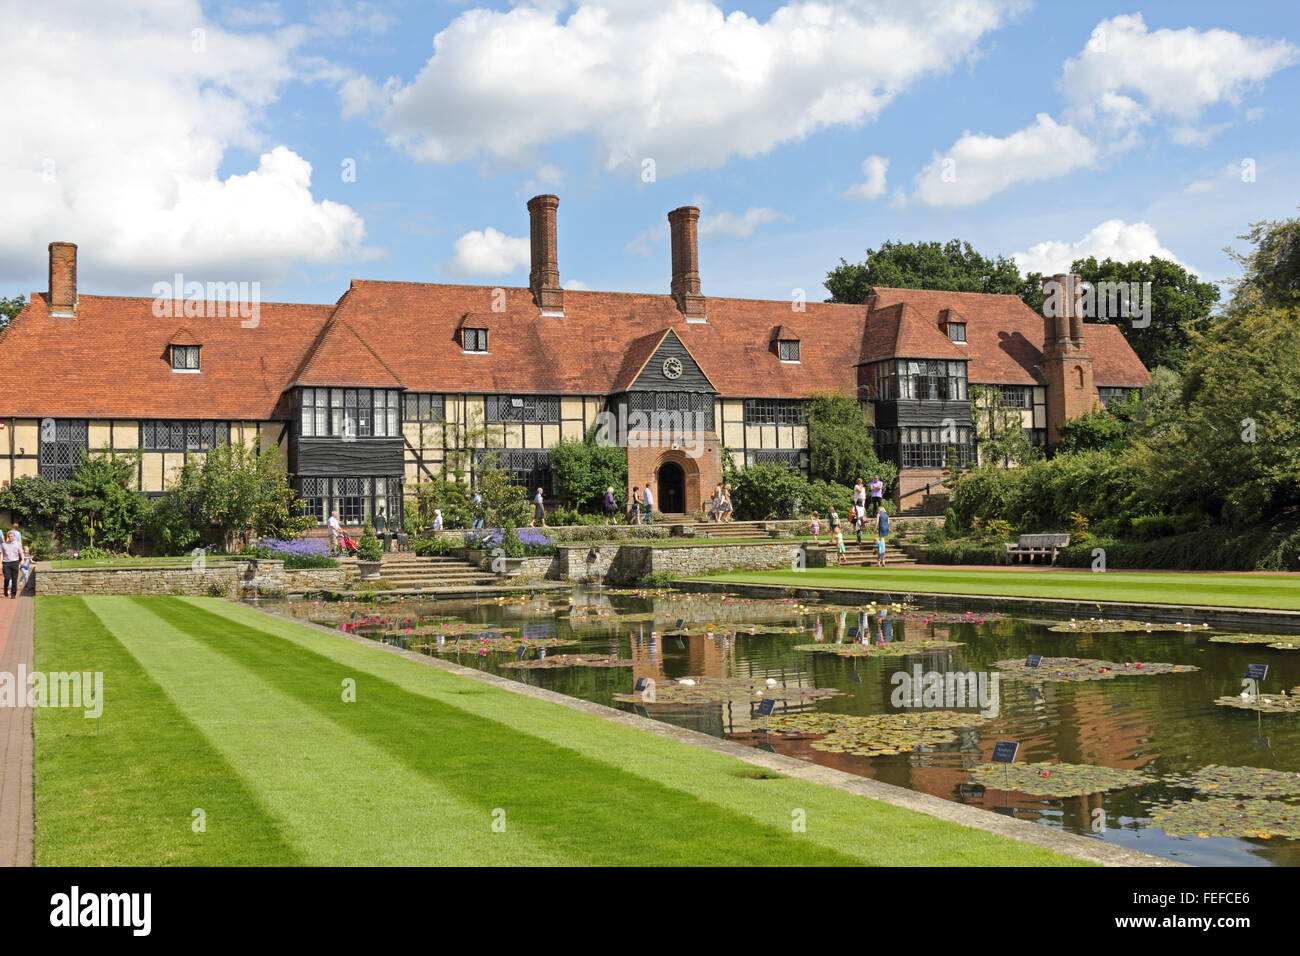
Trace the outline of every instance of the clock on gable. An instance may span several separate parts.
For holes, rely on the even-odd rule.
[[[672,379],[676,379],[680,377],[683,371],[683,367],[681,361],[675,357],[670,357],[664,360],[662,371],[665,378]]]

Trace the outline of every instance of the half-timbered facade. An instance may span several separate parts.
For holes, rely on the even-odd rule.
[[[698,209],[687,206],[669,213],[673,270],[667,295],[563,290],[559,279],[554,195],[530,199],[532,262],[529,288],[515,288],[355,280],[334,306],[259,303],[254,316],[202,298],[160,304],[156,299],[81,295],[76,284],[76,246],[50,243],[50,289],[36,294],[0,338],[4,367],[22,370],[21,384],[0,401],[0,483],[31,475],[66,480],[84,450],[138,452],[138,488],[156,495],[185,461],[226,440],[277,448],[310,513],[322,522],[336,508],[345,523],[363,523],[379,510],[397,519],[409,485],[457,473],[470,480],[489,451],[520,484],[551,492],[549,449],[597,430],[627,449],[630,485],[650,484],[665,513],[696,511],[720,479],[724,453],[741,467],[767,462],[808,469],[807,399],[818,393],[857,395],[881,457],[899,463],[902,494],[937,480],[951,447],[963,462],[978,456],[970,389],[987,384],[1007,407],[1018,409],[1032,442],[1055,442],[1058,424],[1143,386],[1148,375],[1116,326],[1083,323],[1076,315],[1044,320],[1016,297],[880,288],[861,305],[710,298],[701,294],[697,242]]]

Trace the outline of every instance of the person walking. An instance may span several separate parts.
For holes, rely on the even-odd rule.
[[[814,543],[819,543],[819,537],[821,524],[818,512],[815,510],[812,514],[810,524],[810,530]]]
[[[533,499],[533,517],[528,526],[533,527],[540,523],[541,527],[546,527],[545,518],[545,511],[543,497],[543,489],[539,487]]]
[[[734,510],[731,498],[732,490],[730,483],[723,486],[723,521],[730,522],[734,520],[733,515]]]
[[[17,539],[16,533],[11,529],[6,535],[4,541],[0,545],[0,561],[2,561],[4,598],[17,598],[19,589],[18,584],[18,577],[23,555],[22,548]]]
[[[648,483],[643,489],[643,497],[644,523],[648,525],[652,524],[652,519],[655,501],[650,485]]]
[[[865,507],[867,500],[867,494],[863,479],[859,477],[856,481],[853,490],[853,505],[856,509],[859,505]]]
[[[837,553],[836,564],[844,564],[846,560],[846,547],[841,526],[837,522],[834,526],[833,533],[833,537],[836,545]]]
[[[871,502],[871,507],[867,514],[877,514],[878,510],[882,503],[883,497],[883,483],[877,473],[869,487]]]
[[[613,487],[607,487],[604,500],[604,504],[606,519],[606,524],[616,524],[617,504],[614,493]]]
[[[22,550],[22,559],[18,584],[20,592],[23,590],[30,576],[32,563],[32,559],[29,548],[24,547]]]
[[[861,549],[862,539],[862,530],[864,522],[862,506],[856,505],[852,506],[851,515],[851,524],[856,536],[856,543],[858,548]]]
[[[878,510],[876,516],[877,550],[877,564],[880,568],[885,566],[885,540],[889,532],[889,516],[882,505]]]
[[[628,509],[629,524],[638,525],[641,523],[640,505],[640,486],[634,486],[631,494],[629,498]]]
[[[473,495],[472,500],[473,519],[471,527],[471,530],[480,530],[484,527],[483,506],[483,499],[481,493],[476,490]]]
[[[442,531],[444,527],[444,520],[442,512],[440,508],[435,508],[433,524],[433,530],[436,532]]]
[[[338,552],[339,546],[341,531],[341,526],[339,521],[338,510],[333,510],[330,515],[327,524],[331,552]]]
[[[11,525],[11,529],[19,546],[22,547],[22,536],[18,522],[14,521]]]

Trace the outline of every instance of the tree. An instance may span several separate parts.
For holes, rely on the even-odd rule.
[[[1255,246],[1254,250],[1245,254],[1236,253],[1230,248],[1225,251],[1243,267],[1243,277],[1234,283],[1234,305],[1241,307],[1257,304],[1294,307],[1300,300],[1300,218],[1280,221],[1263,221],[1251,224],[1251,230],[1238,238],[1250,240]]]
[[[483,499],[486,525],[495,527],[516,526],[526,523],[530,516],[528,495],[524,488],[511,484],[510,475],[496,465],[491,455],[483,457],[478,469],[477,488]]]
[[[828,393],[812,396],[807,405],[810,479],[851,486],[858,477],[869,482],[874,475],[879,474],[887,491],[893,487],[897,478],[897,468],[894,464],[880,461],[875,454],[873,438],[865,422],[861,406],[851,397],[841,394]]]
[[[1021,465],[1038,457],[1038,450],[1033,446],[1025,432],[1021,410],[1003,405],[1000,390],[993,386],[971,385],[970,390],[971,414],[982,461],[1007,465]]]
[[[627,458],[624,448],[598,442],[594,428],[581,440],[568,440],[560,442],[550,448],[550,465],[556,496],[564,503],[581,511],[598,512],[602,509],[606,488],[615,488],[616,499],[621,499],[627,486]]]
[[[1193,333],[1193,349],[1184,371],[1182,393],[1174,418],[1144,428],[1144,434],[1135,444],[1153,495],[1171,509],[1197,508],[1230,524],[1258,523],[1296,514],[1300,506],[1300,372],[1294,360],[1300,352],[1300,321],[1295,310],[1252,304],[1233,307],[1212,319],[1203,333]]]
[[[1061,423],[1059,429],[1061,450],[1065,452],[1100,451],[1107,450],[1117,452],[1127,446],[1141,399],[1135,394],[1124,401],[1113,401],[1108,408],[1088,412],[1084,416]]]
[[[139,457],[133,454],[99,453],[90,454],[84,451],[67,487],[74,505],[81,518],[81,526],[91,546],[98,544],[124,551],[128,550],[148,508],[147,499],[133,488]]]
[[[1095,257],[1075,260],[1070,270],[1092,285],[1104,282],[1127,283],[1150,283],[1150,316],[1142,315],[1137,325],[1131,317],[1100,315],[1086,321],[1118,326],[1137,355],[1148,368],[1163,366],[1180,369],[1188,357],[1192,332],[1206,322],[1221,294],[1214,283],[1204,282],[1177,263],[1153,256],[1146,261],[1118,262],[1108,258],[1099,263]]]
[[[76,513],[67,483],[50,481],[39,477],[21,477],[0,488],[0,510],[8,511],[21,524],[35,529],[48,530],[63,537],[71,529],[76,519]]]
[[[0,330],[6,329],[9,324],[27,304],[26,296],[20,295],[10,297],[0,297]]]
[[[1020,295],[1023,281],[1013,260],[1000,256],[990,259],[975,251],[968,242],[954,239],[946,243],[886,241],[878,250],[868,249],[863,263],[851,264],[841,258],[840,265],[830,271],[824,284],[831,294],[830,302],[861,304],[879,286],[886,287]]]

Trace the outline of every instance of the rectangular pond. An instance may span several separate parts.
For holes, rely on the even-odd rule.
[[[1189,621],[1172,624],[1011,619],[980,608],[976,598],[964,614],[897,605],[840,605],[807,600],[745,598],[725,595],[591,589],[472,601],[402,599],[364,604],[297,601],[265,605],[269,610],[402,646],[555,691],[757,747],[1175,860],[1201,865],[1300,865],[1300,636],[1234,634]],[[990,764],[999,741],[1019,744],[1013,765]],[[1264,681],[1245,685],[1248,665],[1268,664]]]

